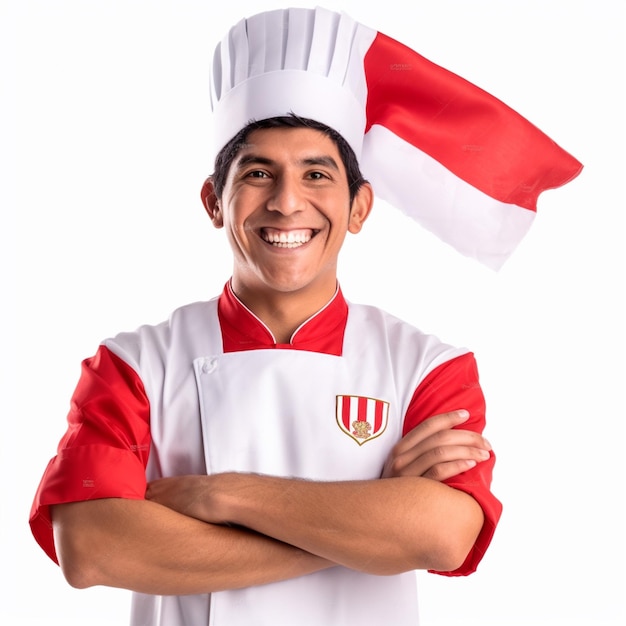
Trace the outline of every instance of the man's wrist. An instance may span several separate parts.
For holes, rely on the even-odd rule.
[[[250,507],[255,495],[255,490],[251,484],[253,476],[248,474],[233,472],[228,472],[215,475],[211,478],[215,484],[211,490],[208,502],[212,515],[222,523],[245,526],[245,510]]]

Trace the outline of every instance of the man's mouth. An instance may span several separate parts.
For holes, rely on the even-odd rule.
[[[263,240],[276,247],[287,248],[297,248],[309,242],[315,235],[317,231],[310,229],[281,230],[270,228],[262,228],[260,233]]]

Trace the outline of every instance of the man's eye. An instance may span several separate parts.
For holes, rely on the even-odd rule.
[[[254,178],[263,178],[267,177],[267,176],[266,172],[259,170],[255,170],[247,173],[247,177]]]
[[[309,176],[311,179],[318,180],[325,178],[324,174],[321,172],[316,171],[310,173]]]

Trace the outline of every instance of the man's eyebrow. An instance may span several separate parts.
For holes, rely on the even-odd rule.
[[[337,163],[333,157],[324,155],[322,156],[318,156],[305,158],[300,161],[304,165],[309,166],[313,166],[318,165],[328,167],[337,171],[339,171],[339,167]]]
[[[236,163],[237,169],[241,169],[251,164],[267,165],[271,165],[275,162],[268,158],[252,154],[244,155],[239,158]]]
[[[298,162],[300,165],[308,167],[313,166],[324,166],[339,171],[339,167],[336,161],[332,156],[326,155],[321,155],[302,158]],[[271,166],[276,164],[274,160],[258,155],[253,154],[243,155],[236,161],[236,168],[241,169],[249,165],[254,164]]]

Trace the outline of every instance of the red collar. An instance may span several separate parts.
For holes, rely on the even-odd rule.
[[[277,344],[271,332],[233,293],[228,282],[218,300],[218,313],[222,334],[224,353],[260,349],[293,349],[324,353],[341,357],[345,327],[347,322],[348,307],[339,287],[329,303],[300,326],[294,333],[289,344]]]

